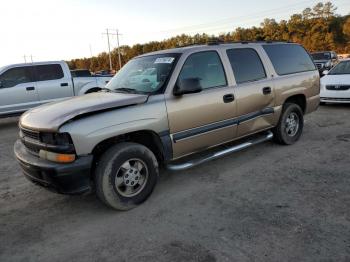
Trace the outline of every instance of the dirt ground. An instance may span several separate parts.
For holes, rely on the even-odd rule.
[[[127,212],[117,212],[101,204],[94,195],[72,197],[51,193],[27,181],[22,175],[13,155],[13,145],[17,136],[17,118],[0,120],[0,261],[207,261],[332,261],[341,262],[350,261],[350,106],[328,106],[322,107],[316,112],[306,117],[304,133],[300,141],[292,146],[282,146],[267,142],[246,150],[186,171],[178,172],[163,171],[159,184],[150,199],[139,207]]]

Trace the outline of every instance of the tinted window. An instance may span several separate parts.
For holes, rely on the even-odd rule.
[[[278,44],[280,45],[272,44],[264,45],[263,47],[267,53],[278,75],[283,75],[301,72],[315,70],[315,66],[309,55],[302,46],[294,44]]]
[[[201,52],[190,55],[187,59],[180,73],[179,78],[180,80],[188,78],[199,78],[203,89],[214,87],[224,86],[227,85],[226,77],[224,71],[220,58],[217,52],[213,51],[206,52]]]
[[[32,67],[17,67],[8,70],[3,73],[0,77],[2,88],[6,88],[13,87],[19,84],[24,83],[34,82],[32,71]]]
[[[71,73],[72,77],[89,77],[91,76],[91,72],[88,70],[72,70]]]
[[[63,71],[60,65],[56,64],[51,64],[53,65],[42,65],[36,66],[37,77],[37,81],[43,81],[60,79],[64,77]]]
[[[227,53],[237,84],[247,82],[254,81],[265,78],[266,74],[263,65],[259,56],[255,50],[246,48],[247,49],[235,49],[227,50]]]

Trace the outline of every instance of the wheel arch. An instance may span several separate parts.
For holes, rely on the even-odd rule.
[[[102,154],[111,147],[121,142],[134,142],[143,145],[152,151],[156,157],[159,163],[169,160],[172,156],[172,152],[170,140],[170,136],[167,134],[159,134],[151,130],[140,130],[108,138],[100,142],[93,148],[92,153],[94,156],[94,158],[98,158]]]
[[[299,105],[305,115],[306,111],[306,96],[303,94],[296,94],[289,97],[285,100],[283,104],[289,103],[293,103]]]
[[[103,89],[99,87],[93,87],[88,89],[87,89],[84,94],[86,94],[100,91],[101,90]]]

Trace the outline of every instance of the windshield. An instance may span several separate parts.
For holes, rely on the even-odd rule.
[[[128,62],[115,76],[107,85],[106,88],[116,92],[144,93],[148,94],[150,93],[154,93],[163,89],[166,84],[177,61],[179,54],[162,54],[158,55],[153,55],[135,58]]]
[[[350,74],[350,61],[343,61],[339,63],[332,69],[330,71],[328,74],[329,75],[337,75],[346,74]]]
[[[315,60],[327,60],[331,59],[331,55],[330,52],[322,52],[320,53],[312,53],[311,55],[314,61]]]

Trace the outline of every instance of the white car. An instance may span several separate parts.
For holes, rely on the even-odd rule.
[[[325,76],[321,78],[321,88],[320,92],[321,100],[321,104],[328,103],[350,103],[350,59],[340,61],[335,67],[334,67],[328,72],[324,70]]]

